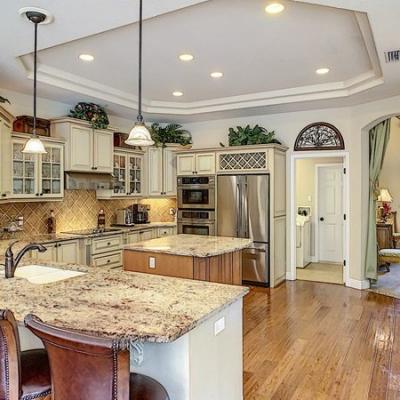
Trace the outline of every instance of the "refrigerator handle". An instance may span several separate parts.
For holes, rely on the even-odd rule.
[[[242,209],[242,213],[241,217],[242,221],[242,225],[244,230],[244,237],[247,238],[249,237],[249,225],[248,204],[248,190],[247,177],[245,177],[245,179],[243,183],[244,191],[242,199],[243,199],[243,204],[241,208]]]
[[[236,199],[237,197],[236,206],[236,237],[239,237],[241,220],[241,196],[240,185],[238,182],[236,185]]]

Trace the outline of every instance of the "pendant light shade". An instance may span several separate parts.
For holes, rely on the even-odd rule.
[[[34,76],[33,99],[33,133],[32,137],[26,142],[22,152],[32,154],[43,154],[47,153],[43,143],[37,135],[36,131],[37,117],[36,113],[37,103],[37,34],[38,24],[39,24],[46,20],[46,15],[40,12],[36,11],[29,11],[25,13],[27,17],[34,25]]]
[[[128,138],[125,142],[126,144],[134,146],[150,146],[154,144],[149,131],[145,126],[142,114],[142,26],[143,20],[142,11],[143,7],[142,0],[140,0],[139,11],[139,48],[138,89],[138,112],[137,121],[134,126],[130,133]]]
[[[128,138],[125,142],[126,144],[134,146],[150,146],[154,144],[154,142],[152,139],[149,131],[143,123],[141,123],[137,122],[131,131]]]
[[[39,137],[35,136],[34,136],[28,140],[25,144],[24,149],[23,147],[22,153],[39,154],[46,154],[47,152],[45,149],[43,142],[41,141]]]

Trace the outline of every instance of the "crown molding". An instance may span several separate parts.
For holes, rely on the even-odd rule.
[[[153,114],[190,115],[242,109],[309,101],[322,100],[348,97],[383,84],[384,82],[381,66],[367,14],[354,12],[371,65],[370,70],[345,81],[335,82],[262,92],[191,102],[174,102],[156,101],[146,98],[142,100],[144,112]],[[43,64],[39,64],[37,78],[39,82],[98,99],[102,101],[137,110],[137,96],[114,88]],[[19,58],[29,79],[33,79],[32,67],[33,63],[33,55],[27,55]]]

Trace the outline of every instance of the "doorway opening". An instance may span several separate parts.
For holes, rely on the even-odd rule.
[[[347,234],[348,205],[347,176],[347,156],[344,151],[337,152],[310,152],[292,155],[292,175],[293,181],[291,205],[291,245],[292,263],[291,267],[292,279],[313,281],[326,283],[343,284],[347,281],[347,270],[346,263],[348,251]]]
[[[376,205],[376,219],[377,241],[379,251],[378,256],[378,277],[377,282],[371,285],[371,291],[397,298],[400,298],[400,189],[400,185],[398,176],[398,172],[400,167],[400,161],[398,155],[398,151],[400,144],[400,121],[399,117],[392,117],[390,120],[390,138],[387,145],[381,170],[379,176],[379,183],[378,187],[379,195]]]

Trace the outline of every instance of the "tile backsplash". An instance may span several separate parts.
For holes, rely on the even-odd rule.
[[[176,199],[170,199],[110,200],[96,200],[96,191],[90,190],[65,190],[63,201],[47,202],[23,202],[19,203],[15,202],[0,205],[0,227],[4,227],[10,220],[22,215],[24,219],[24,232],[31,234],[40,234],[47,233],[46,221],[50,214],[50,210],[54,210],[56,221],[56,226],[57,232],[61,232],[79,229],[91,228],[97,226],[97,216],[98,212],[102,207],[105,211],[106,217],[106,224],[109,225],[113,222],[114,213],[116,209],[123,208],[135,203],[140,203],[149,204],[151,207],[149,215],[151,222],[174,222],[174,217],[169,214],[170,208],[176,207]]]

